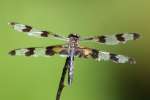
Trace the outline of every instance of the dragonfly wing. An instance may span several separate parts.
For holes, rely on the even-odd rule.
[[[106,61],[110,60],[117,63],[124,63],[135,64],[136,62],[134,59],[123,55],[114,54],[114,53],[105,52],[94,49],[83,47],[79,47],[81,48],[76,49],[76,51],[75,55],[82,58],[91,58],[95,59],[99,61],[103,61],[102,60]]]
[[[140,38],[140,35],[137,33],[117,33],[119,34],[109,35],[105,35],[90,37],[86,37],[80,40],[93,40],[99,43],[102,43],[108,45],[114,45],[122,43],[125,43],[130,40],[136,40]]]
[[[84,47],[77,47],[74,52],[74,56],[82,58],[91,58],[95,59],[99,61],[103,61],[102,60],[106,61],[110,60],[117,63],[125,63],[134,64],[137,62],[134,59],[127,56],[117,54],[106,52],[100,51],[95,49]],[[63,45],[55,45],[55,46],[39,47],[35,47],[25,48],[15,49],[10,51],[9,54],[13,56],[17,55],[22,56],[28,56],[26,57],[35,56],[33,57],[41,56],[45,56],[47,57],[52,56],[56,54],[63,56],[65,56],[65,57],[69,55],[68,51],[68,47]]]
[[[28,25],[26,25],[14,22],[12,22],[8,24],[11,25],[14,29],[15,30],[20,32],[24,32],[28,34],[26,35],[37,37],[46,37],[55,38],[63,40],[64,40],[68,39],[64,37],[52,32],[44,31],[37,29],[34,28]]]
[[[28,57],[32,56],[36,57],[37,56],[46,56],[47,57],[52,56],[56,54],[58,54],[62,56],[67,56],[68,55],[68,51],[67,46],[61,45],[57,45],[53,46],[41,47],[35,47],[25,48],[15,49],[10,51],[9,54],[13,56],[17,55],[22,56],[28,56]]]

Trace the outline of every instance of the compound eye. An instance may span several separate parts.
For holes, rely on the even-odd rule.
[[[79,38],[80,36],[79,35],[75,33],[72,33],[68,35],[68,38],[73,37]]]

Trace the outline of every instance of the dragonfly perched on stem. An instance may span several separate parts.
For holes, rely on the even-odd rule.
[[[112,45],[123,44],[130,40],[135,40],[139,39],[140,35],[139,34],[134,32],[128,33],[118,33],[111,35],[104,35],[85,37],[80,37],[78,34],[72,33],[69,34],[68,37],[61,36],[60,34],[55,33],[43,30],[41,30],[31,27],[31,26],[18,23],[14,22],[9,23],[14,29],[20,32],[23,32],[30,36],[46,38],[54,38],[62,40],[66,42],[66,44],[62,45],[58,45],[43,47],[35,47],[23,48],[15,49],[10,51],[9,54],[13,56],[17,55],[30,57],[31,56],[52,56],[56,54],[62,55],[68,57],[69,57],[68,68],[67,67],[68,73],[68,84],[71,85],[73,80],[74,72],[74,66],[73,62],[75,57],[86,58],[92,58],[98,61],[103,61],[101,60],[107,61],[109,60],[114,62],[117,63],[124,63],[135,64],[136,62],[133,58],[126,56],[118,54],[107,52],[97,50],[92,48],[81,46],[80,47],[79,42],[86,41],[94,41],[98,43],[109,45]]]

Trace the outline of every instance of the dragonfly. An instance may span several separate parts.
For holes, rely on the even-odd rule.
[[[15,30],[21,32],[23,32],[30,36],[38,37],[42,38],[59,39],[67,42],[62,45],[55,45],[43,47],[35,47],[21,48],[15,49],[10,51],[9,54],[13,56],[19,55],[20,56],[25,56],[29,57],[34,56],[32,57],[43,56],[48,57],[52,56],[56,54],[63,56],[69,57],[70,58],[68,70],[68,85],[71,85],[73,80],[74,74],[74,61],[75,57],[83,58],[87,59],[90,58],[94,59],[98,61],[109,61],[109,60],[116,63],[124,63],[135,64],[136,62],[134,58],[118,54],[102,51],[95,49],[83,46],[80,46],[80,42],[85,41],[91,41],[102,44],[111,45],[123,44],[131,40],[136,40],[140,38],[140,37],[139,33],[134,32],[130,32],[126,33],[127,32],[122,33],[118,33],[110,35],[100,35],[94,36],[82,37],[75,33],[71,33],[66,37],[61,35],[57,33],[52,32],[38,29],[31,27],[33,26],[18,23],[14,22],[10,22],[9,25]]]

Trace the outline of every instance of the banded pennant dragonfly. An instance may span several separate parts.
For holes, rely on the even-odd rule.
[[[10,55],[15,56],[15,55],[31,57],[29,56],[48,56],[46,57],[52,56],[56,54],[62,55],[68,57],[70,57],[70,61],[68,69],[68,75],[69,79],[68,80],[68,84],[71,85],[73,78],[74,72],[74,68],[73,63],[74,57],[85,58],[92,58],[98,61],[103,61],[101,60],[107,61],[109,60],[114,62],[117,63],[125,63],[134,64],[137,62],[132,58],[127,56],[101,51],[95,49],[82,46],[79,45],[79,42],[84,41],[94,41],[98,43],[109,45],[112,45],[123,44],[130,40],[135,40],[139,39],[140,35],[137,33],[119,33],[112,35],[105,35],[86,37],[80,37],[79,35],[72,33],[67,36],[69,37],[65,37],[60,35],[56,33],[50,32],[43,30],[44,31],[31,27],[31,26],[18,23],[14,22],[9,23],[10,27],[11,25],[13,29],[20,32],[23,32],[30,36],[46,38],[53,38],[60,39],[67,42],[63,45],[58,45],[43,47],[36,47],[22,48],[11,50],[9,53]]]

